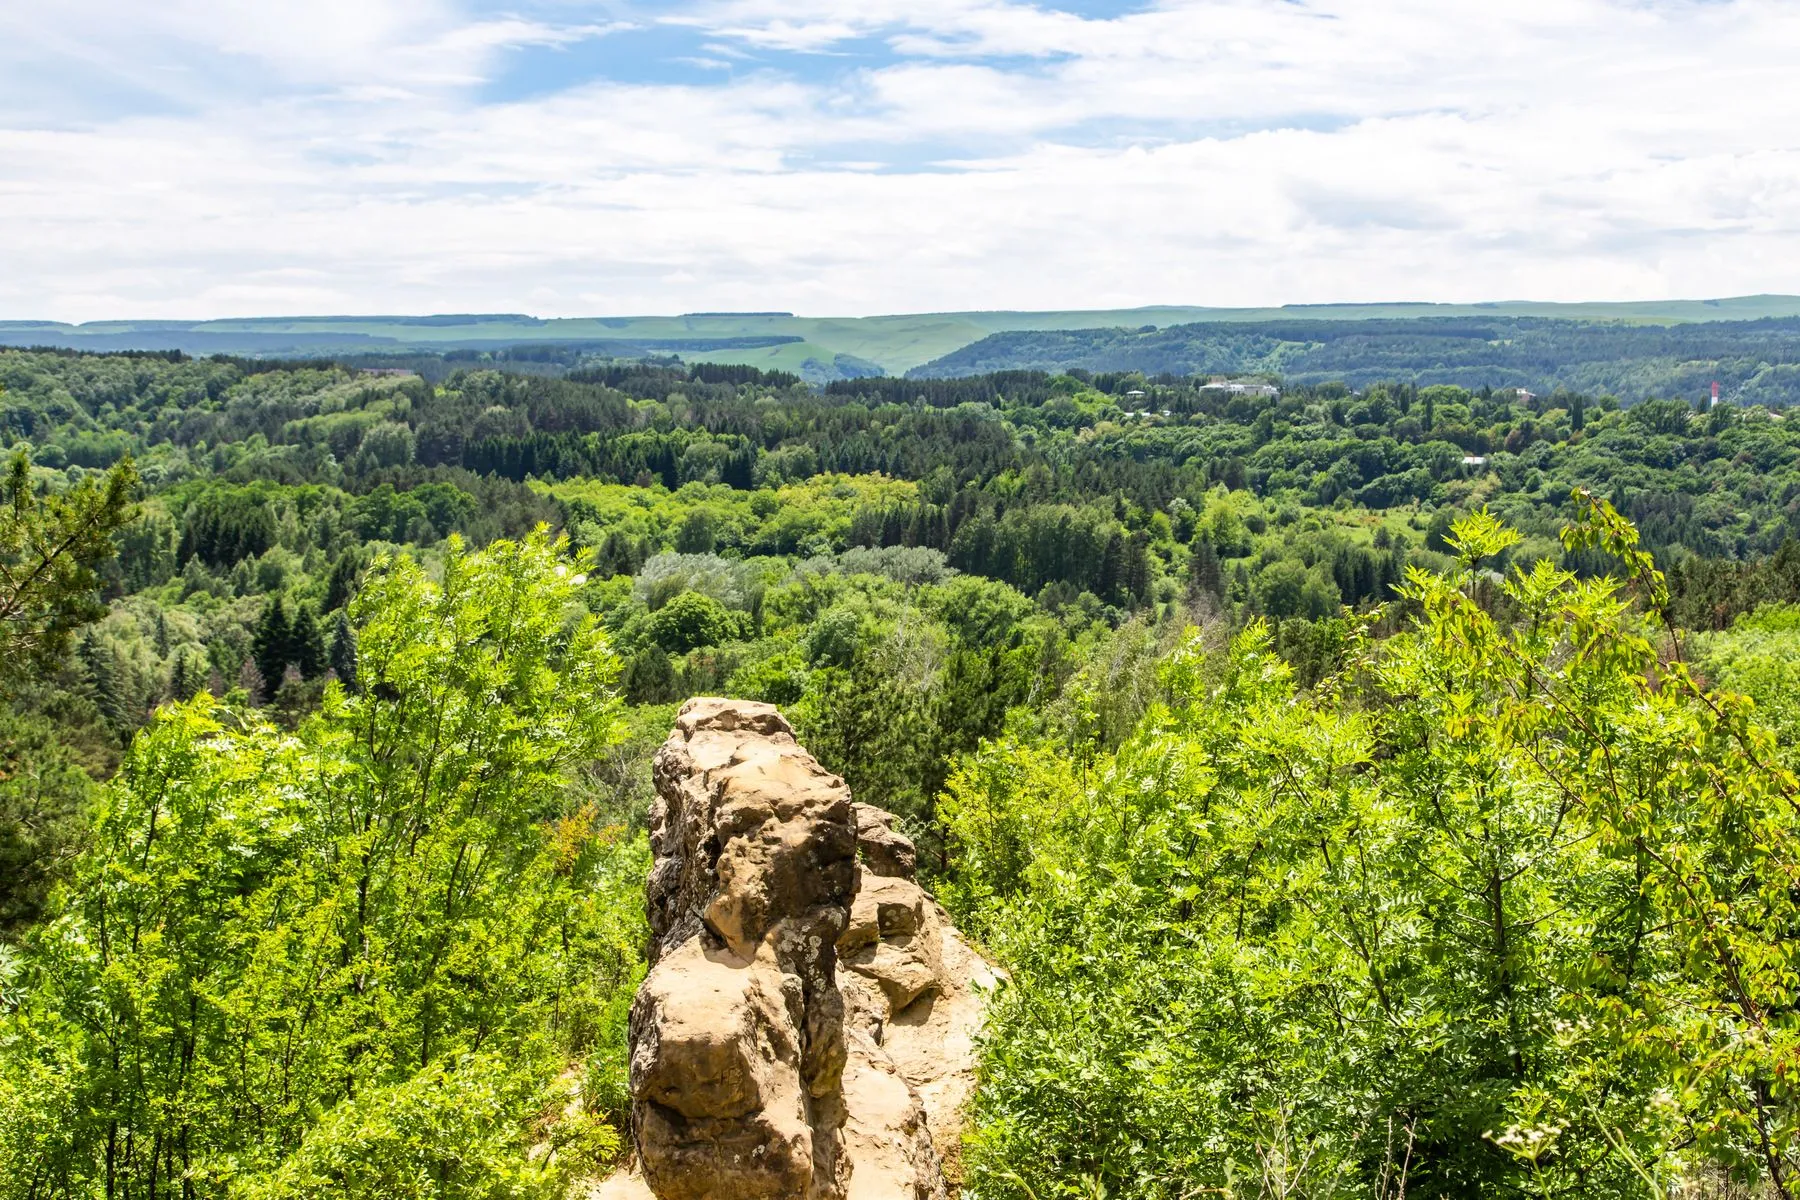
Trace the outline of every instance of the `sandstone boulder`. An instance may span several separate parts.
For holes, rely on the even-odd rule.
[[[913,877],[916,853],[889,813],[851,801],[848,788],[797,745],[790,725],[769,705],[705,698],[688,701],[655,761],[651,838],[655,861],[646,891],[652,935],[651,968],[632,1007],[630,1069],[638,1171],[606,1181],[593,1195],[668,1200],[943,1200],[970,1089],[983,993],[994,977]]]
[[[917,1097],[948,1185],[957,1184],[962,1114],[975,1086],[976,1039],[983,1021],[985,997],[999,981],[993,969],[959,934],[944,911],[915,880],[913,844],[894,829],[895,817],[877,808],[857,804],[859,875],[849,923],[839,941],[840,981],[852,1030],[867,1037]],[[854,1115],[860,1104],[854,1094],[846,1100]],[[920,1198],[938,1193],[919,1191]]]
[[[914,879],[917,855],[914,843],[894,828],[895,819],[892,814],[868,804],[854,803],[853,809],[855,816],[859,858],[865,870],[876,875]]]
[[[658,797],[650,817],[655,862],[647,887],[652,965],[631,1013],[631,1081],[635,1134],[645,1181],[662,1200],[775,1197],[839,1200],[849,1167],[841,1155],[841,1078],[845,1060],[843,1001],[835,980],[835,942],[846,926],[855,875],[855,830],[848,788],[797,746],[786,722],[772,706],[697,699],[686,704],[653,765]]]

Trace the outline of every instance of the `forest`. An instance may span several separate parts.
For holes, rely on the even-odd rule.
[[[806,380],[753,367],[530,350],[415,355],[389,363],[0,349],[0,1198],[559,1197],[628,1153],[625,1014],[644,968],[649,758],[690,695],[772,701],[858,798],[900,814],[933,893],[1008,976],[994,998],[962,1169],[968,1198],[1800,1196],[1800,671],[1800,424],[1789,418],[1794,322],[1595,330],[1573,355],[1549,322],[1453,318],[1396,330],[1199,325],[1140,335],[1000,334],[966,352],[982,374]],[[1735,363],[1713,408],[1679,364]]]
[[[1791,317],[1667,324],[1567,320],[1496,313],[1492,316],[1419,317],[1407,319],[1301,320],[1179,324],[1160,327],[1001,331],[910,371],[916,377],[940,377],[1019,369],[1242,375],[1268,373],[1295,383],[1345,382],[1357,387],[1397,379],[1470,387],[1522,387],[1539,392],[1565,389],[1634,400],[1703,395],[1716,380],[1733,403],[1787,406],[1800,399],[1800,320]]]

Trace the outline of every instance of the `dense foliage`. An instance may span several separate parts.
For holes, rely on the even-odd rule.
[[[1344,381],[1357,386],[1399,377],[1473,389],[1515,387],[1603,392],[1633,400],[1671,395],[1698,396],[1718,380],[1735,402],[1788,405],[1800,398],[1800,320],[1785,318],[1664,325],[1498,316],[1490,317],[1432,317],[1374,320],[1300,320],[996,333],[912,371],[919,377],[947,377],[1017,369],[1123,371],[1185,375],[1274,373],[1294,382]]]
[[[1800,1104],[1785,1080],[1793,1068],[1796,971],[1786,931],[1800,918],[1790,880],[1800,865],[1800,786],[1742,698],[1709,690],[1667,649],[1666,590],[1627,526],[1601,505],[1568,538],[1616,551],[1651,615],[1638,617],[1617,580],[1582,580],[1543,561],[1495,586],[1479,568],[1517,535],[1482,513],[1455,527],[1456,573],[1412,572],[1403,592],[1420,614],[1405,633],[1360,646],[1341,672],[1303,699],[1259,624],[1210,654],[1195,634],[1162,667],[1162,697],[1114,755],[1050,762],[1017,743],[986,747],[952,781],[948,815],[964,869],[950,894],[965,923],[988,932],[1013,972],[994,1020],[971,1160],[981,1196],[1107,1195],[1666,1195],[1718,1163],[1794,1195],[1800,1163]]]
[[[562,785],[570,769],[599,755],[614,731],[613,662],[591,617],[569,623],[573,587],[559,547],[539,538],[467,555],[453,544],[436,581],[407,559],[378,563],[357,603],[364,688],[353,695],[334,685],[293,736],[203,698],[167,709],[139,735],[104,800],[63,908],[37,935],[7,987],[21,989],[0,1029],[6,1052],[0,1094],[0,1193],[11,1197],[230,1193],[251,1196],[558,1195],[570,1172],[619,1147],[614,1127],[540,1130],[578,1152],[525,1157],[530,1116],[558,1108],[552,1082],[572,1056],[619,1032],[638,964],[637,897],[644,847],[567,804]]]
[[[0,741],[0,1152],[1,1195],[545,1195],[618,1152],[623,1002],[636,980],[649,756],[686,695],[721,693],[776,702],[859,797],[899,812],[937,889],[1006,967],[968,1159],[974,1196],[1383,1195],[1662,1193],[1717,1169],[1794,1184],[1796,1114],[1787,1092],[1789,867],[1800,553],[1800,432],[1779,409],[1397,383],[1216,386],[1192,377],[1018,371],[966,379],[843,379],[821,390],[744,368],[472,353],[379,375],[341,364],[0,351],[0,435],[11,461],[0,567],[50,555],[54,584],[10,617]]]

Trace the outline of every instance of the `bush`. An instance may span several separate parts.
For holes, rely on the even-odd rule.
[[[469,554],[453,539],[437,579],[411,560],[377,561],[352,607],[359,629],[361,693],[329,685],[321,709],[290,734],[202,697],[166,708],[138,737],[103,802],[63,910],[35,934],[23,965],[34,986],[0,1013],[0,1129],[20,1127],[20,1112],[41,1112],[33,1143],[0,1149],[29,1195],[65,1198],[240,1187],[253,1196],[520,1197],[556,1193],[556,1165],[524,1157],[547,1089],[567,1060],[612,1035],[617,1002],[641,977],[643,845],[564,803],[570,773],[598,758],[615,735],[614,661],[596,621],[568,616],[580,578],[562,561],[566,545],[540,535]],[[595,1149],[605,1134],[584,1126],[565,1140]]]
[[[1303,697],[1260,623],[1210,659],[1197,636],[1162,665],[1160,698],[1122,745],[1079,776],[1036,761],[1029,748],[990,747],[957,776],[943,810],[963,859],[947,900],[997,951],[1011,978],[992,1004],[967,1155],[968,1187],[986,1200],[1098,1194],[1159,1200],[1202,1194],[1337,1197],[1390,1195],[1404,1165],[1407,1195],[1516,1197],[1663,1194],[1718,1168],[1789,1195],[1800,1158],[1800,1095],[1786,1085],[1800,995],[1800,948],[1784,933],[1800,924],[1800,786],[1743,697],[1706,690],[1660,637],[1668,590],[1616,513],[1594,502],[1564,541],[1608,554],[1639,593],[1648,619],[1623,602],[1614,579],[1584,581],[1544,560],[1504,581],[1506,624],[1476,602],[1492,591],[1480,566],[1518,541],[1483,510],[1454,524],[1446,543],[1461,561],[1452,576],[1414,572],[1403,591],[1417,624],[1380,645],[1351,639],[1340,671]]]
[[[437,1062],[402,1081],[370,1088],[344,1101],[323,1116],[294,1153],[273,1171],[233,1181],[232,1194],[248,1200],[553,1200],[567,1189],[573,1162],[592,1155],[541,1155],[529,1162],[524,1131],[515,1116],[536,1098],[537,1079],[485,1054],[451,1064]],[[614,1131],[610,1145],[615,1152],[619,1141]]]
[[[649,615],[646,625],[646,633],[656,645],[671,653],[684,653],[702,647],[713,646],[737,636],[739,629],[738,619],[717,600],[700,592],[687,591],[680,593]]]

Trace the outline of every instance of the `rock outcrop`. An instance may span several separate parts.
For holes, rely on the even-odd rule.
[[[631,1011],[631,1080],[638,1172],[603,1183],[594,1196],[667,1200],[944,1200],[952,1183],[961,1112],[971,1088],[983,993],[994,976],[914,879],[915,850],[886,812],[852,802],[848,788],[797,744],[790,725],[769,705],[704,698],[688,701],[655,761],[656,802],[651,817],[655,863],[647,888],[653,963]]]

